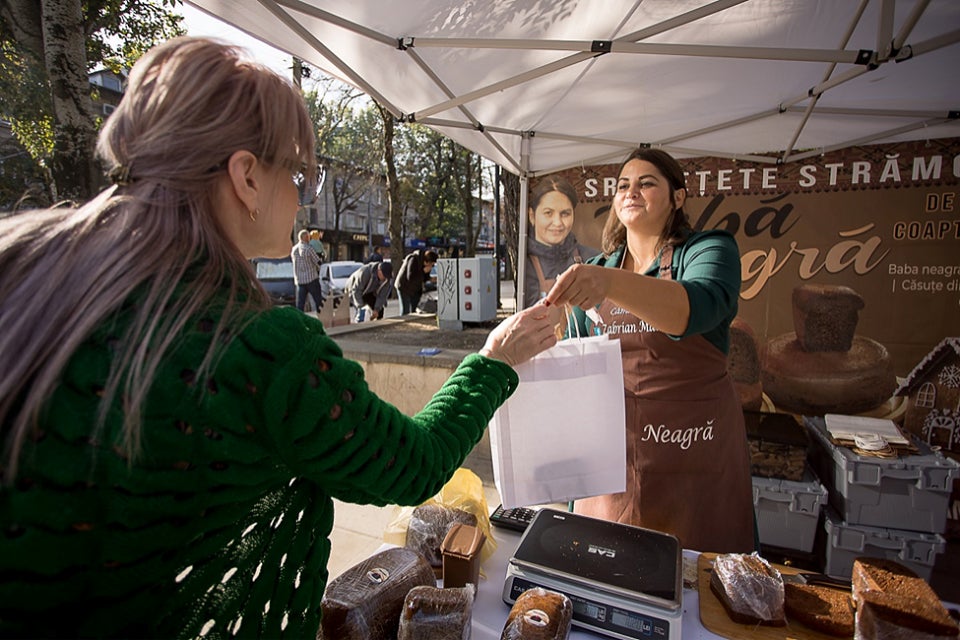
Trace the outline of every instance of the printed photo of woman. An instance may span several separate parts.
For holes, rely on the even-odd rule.
[[[573,232],[575,213],[578,200],[576,190],[565,178],[558,176],[548,176],[541,179],[530,194],[528,213],[527,261],[524,282],[524,307],[530,307],[546,295],[560,273],[574,263],[580,263],[597,254],[598,250],[579,244]]]

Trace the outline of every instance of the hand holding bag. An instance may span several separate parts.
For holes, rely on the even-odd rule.
[[[490,426],[494,479],[502,501],[506,508],[558,502],[625,491],[626,453],[623,372],[619,340],[601,336],[564,340],[516,368],[520,381],[518,389],[495,414]]]

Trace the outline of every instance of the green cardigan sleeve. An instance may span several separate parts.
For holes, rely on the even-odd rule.
[[[346,501],[379,504],[418,504],[436,493],[475,446],[497,408],[509,397],[519,383],[516,373],[507,364],[471,353],[423,409],[414,416],[407,416],[368,389],[360,364],[344,358],[338,345],[324,333],[321,323],[289,307],[268,311],[248,326],[220,361],[217,370],[239,379],[234,381],[234,394],[222,394],[225,403],[244,403],[234,395],[246,396],[255,420],[260,420],[276,452],[292,476],[316,481],[329,495]],[[236,405],[220,407],[224,411],[236,411]]]

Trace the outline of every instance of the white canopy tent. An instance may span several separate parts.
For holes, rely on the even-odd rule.
[[[770,163],[789,162],[850,145],[960,136],[960,3],[955,0],[406,0],[188,0],[191,4],[365,91],[402,120],[422,122],[524,178],[575,166],[615,162],[641,143],[663,148],[676,157],[715,156]]]
[[[572,167],[617,162],[640,144],[662,148],[677,158],[711,156],[766,163],[786,163],[853,145],[960,136],[960,0],[325,0],[188,0],[191,4],[363,90],[401,120],[422,122],[521,177],[520,212],[527,207],[527,178]],[[526,252],[527,216],[520,215],[519,254]],[[519,260],[518,301],[523,299],[525,260]]]

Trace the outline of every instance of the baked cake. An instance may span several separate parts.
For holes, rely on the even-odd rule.
[[[869,411],[883,404],[896,389],[896,379],[887,348],[868,337],[855,335],[859,312],[863,307],[863,299],[849,287],[805,284],[795,288],[793,294],[794,331],[768,340],[763,359],[762,386],[778,409],[805,415],[823,415],[827,413],[854,414]]]
[[[852,572],[852,591],[856,612],[856,632],[858,638],[883,640],[887,638],[933,639],[942,638],[957,638],[960,628],[951,617],[930,585],[909,568],[889,559],[860,557],[854,560]]]
[[[811,352],[834,351],[845,352],[850,350],[859,318],[859,313],[865,306],[862,297],[852,289],[845,286],[805,284],[795,287],[792,295],[794,326],[798,341],[804,351]]]
[[[784,582],[785,610],[789,620],[798,622],[814,630],[833,636],[849,638],[854,635],[855,625],[854,609],[850,593],[844,590],[818,585],[800,584]]]
[[[711,573],[710,587],[733,621],[742,624],[778,626],[785,626],[786,622],[784,612],[784,584],[779,571],[758,555],[754,554],[724,554],[716,556]]]

